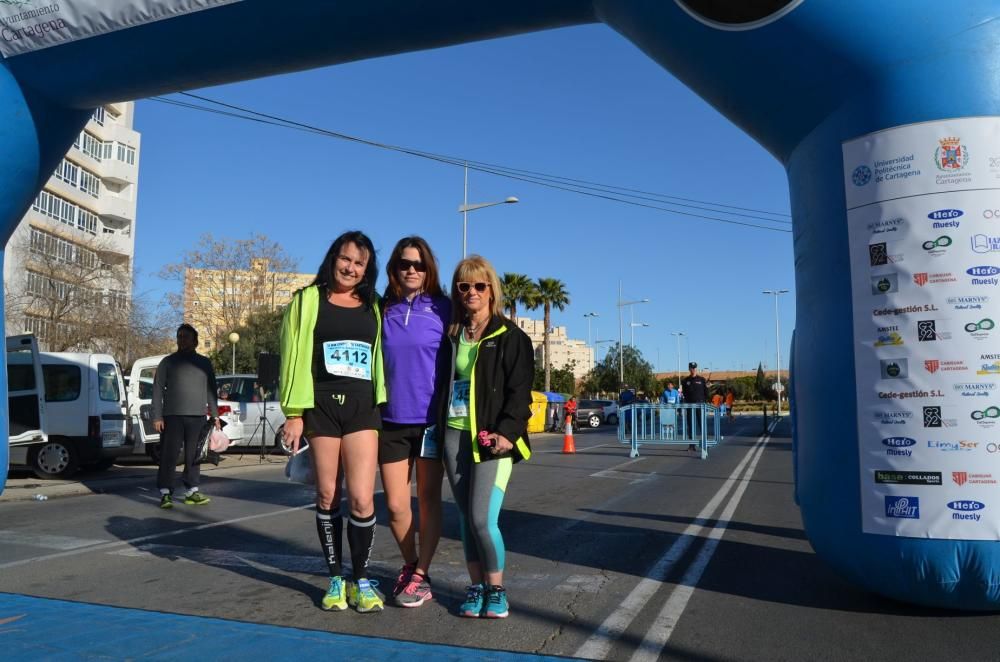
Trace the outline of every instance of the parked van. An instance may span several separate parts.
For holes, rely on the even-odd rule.
[[[41,427],[45,438],[19,443],[11,442],[10,464],[29,466],[40,478],[67,478],[83,466],[101,470],[109,468],[117,457],[131,453],[132,447],[127,428],[127,398],[120,368],[113,357],[106,354],[54,352],[38,352],[38,358],[44,390],[45,417]],[[12,352],[7,355],[8,384],[27,384],[35,378],[36,369],[29,352]]]
[[[48,440],[44,431],[45,413],[42,372],[35,338],[30,335],[7,337],[6,346],[8,362],[21,366],[30,365],[31,369],[18,368],[11,373],[8,365],[8,442],[5,447],[0,447],[0,494],[6,482],[7,471],[10,464],[24,465],[32,448]],[[10,357],[19,357],[12,361]]]
[[[155,430],[151,416],[151,405],[156,368],[166,355],[159,355],[137,359],[130,370],[128,382],[129,408],[128,412],[132,425],[134,444],[133,453],[148,455],[155,463],[159,463],[160,454],[159,433]],[[240,410],[239,403],[219,400],[218,404],[219,416],[226,424],[224,431],[233,444],[238,444],[242,430],[240,423]]]

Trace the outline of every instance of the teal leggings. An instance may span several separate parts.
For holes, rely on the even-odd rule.
[[[447,428],[444,441],[444,460],[448,478],[455,500],[460,512],[461,536],[467,562],[480,562],[485,572],[500,572],[504,570],[505,548],[498,524],[498,519],[513,463],[510,457],[475,463],[472,456],[472,442],[470,432]]]

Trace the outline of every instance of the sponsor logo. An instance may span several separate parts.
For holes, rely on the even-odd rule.
[[[970,473],[963,471],[953,471],[952,476],[953,482],[960,486],[967,484],[974,485],[997,485],[997,480],[989,473]]]
[[[924,367],[926,371],[933,374],[939,371],[945,372],[962,371],[969,370],[964,361],[930,359],[924,360]]]
[[[893,264],[903,262],[903,254],[890,254],[886,242],[877,243],[869,245],[869,250],[870,266],[881,266],[889,264]]]
[[[901,217],[896,218],[880,220],[868,224],[867,227],[870,232],[874,235],[892,232],[896,232],[902,228],[906,221]]]
[[[959,424],[956,419],[945,418],[941,406],[922,406],[923,418],[923,427],[928,428],[955,427]]]
[[[881,440],[886,449],[886,455],[894,457],[911,457],[913,452],[912,447],[916,445],[916,440],[908,437],[888,437]]]
[[[936,372],[940,369],[940,360],[925,360],[924,363],[925,369],[932,374]]]
[[[894,273],[871,277],[872,294],[876,295],[892,293],[898,291],[898,275]]]
[[[934,284],[957,282],[957,278],[950,272],[932,273],[923,272],[913,273],[913,279],[914,283],[921,287],[929,283]]]
[[[970,417],[978,426],[987,428],[994,427],[997,423],[996,419],[1000,418],[1000,407],[994,406],[989,406],[982,410],[975,410],[970,413]]]
[[[899,400],[917,398],[925,398],[944,397],[944,393],[939,390],[933,390],[929,391],[923,390],[914,390],[908,392],[880,391],[877,396],[881,399]]]
[[[947,298],[946,302],[956,310],[981,310],[984,306],[988,304],[990,300],[990,296],[956,296]]]
[[[860,165],[855,168],[851,176],[853,184],[859,187],[867,185],[871,181],[872,175],[871,169],[865,165]]]
[[[980,521],[981,515],[978,511],[985,509],[986,505],[981,502],[970,500],[956,500],[946,503],[947,507],[954,511],[952,515],[952,520],[959,520]]]
[[[972,277],[970,282],[974,285],[997,285],[1000,280],[996,277],[1000,272],[1000,268],[990,265],[983,265],[967,268],[966,273]]]
[[[916,471],[898,471],[876,470],[874,473],[874,479],[876,484],[895,484],[918,485],[942,485],[942,472]]]
[[[984,340],[988,339],[995,325],[994,321],[989,318],[984,318],[977,322],[970,322],[965,324],[963,328],[974,340]]]
[[[968,162],[968,151],[966,146],[962,144],[959,137],[947,137],[938,140],[939,146],[934,150],[935,162],[938,169],[945,172],[956,172],[965,168]]]
[[[985,362],[996,356],[995,354],[983,354],[980,359],[984,361],[976,372],[977,375],[1000,375],[1000,359],[994,359],[990,362]]]
[[[927,218],[935,221],[955,219],[960,217],[965,213],[961,210],[955,209],[941,209],[930,212],[927,216]]]
[[[1000,236],[991,236],[983,234],[974,234],[970,239],[971,248],[973,252],[980,253],[986,253],[1000,251]]]
[[[882,379],[906,379],[908,376],[908,359],[903,358],[899,359],[892,359],[880,360],[880,371]]]
[[[941,441],[931,440],[926,443],[928,448],[946,452],[967,452],[972,451],[978,448],[979,442],[961,440],[959,441]]]
[[[923,242],[922,247],[929,255],[936,257],[945,254],[946,250],[944,250],[952,244],[952,239],[946,235],[942,235],[936,239]]]
[[[877,339],[873,345],[877,347],[884,346],[895,346],[904,344],[903,338],[898,331],[898,326],[877,327]]]
[[[917,329],[918,341],[922,342],[942,340],[946,340],[950,339],[952,334],[946,331],[939,331],[937,327],[937,320],[923,320],[917,322]]]
[[[978,383],[966,382],[964,383],[958,383],[953,385],[953,391],[962,397],[988,397],[996,390],[996,384],[991,382],[980,382]]]
[[[919,498],[914,496],[885,496],[884,499],[886,517],[894,518],[920,519],[919,502]]]
[[[926,312],[938,312],[937,306],[933,304],[920,304],[894,308],[881,308],[873,309],[872,313],[874,317],[887,316],[894,316],[913,313]]]
[[[892,412],[882,411],[878,411],[875,415],[876,420],[882,425],[903,425],[913,417],[912,412],[904,411],[896,411]]]
[[[982,215],[984,219],[993,220],[991,219],[1000,218],[1000,209],[987,209],[983,211]],[[1000,158],[995,157],[991,157],[991,165],[994,161],[994,160],[1000,163]]]

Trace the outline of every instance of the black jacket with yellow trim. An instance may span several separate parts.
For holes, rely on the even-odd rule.
[[[515,448],[509,453],[515,462],[530,458],[531,450],[526,427],[531,414],[531,390],[534,377],[534,353],[530,339],[522,330],[505,318],[494,316],[488,323],[479,343],[472,374],[470,397],[470,417],[472,425],[473,458],[475,462],[497,459],[492,453],[481,453],[477,440],[478,431],[496,432],[512,442]],[[446,426],[450,392],[453,381],[459,336],[449,336],[452,351],[451,370],[446,396],[441,398],[437,426],[442,441]]]

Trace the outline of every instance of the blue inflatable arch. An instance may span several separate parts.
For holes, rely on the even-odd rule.
[[[758,141],[787,168],[793,209],[797,302],[794,397],[797,493],[808,538],[819,555],[861,586],[891,597],[927,605],[969,609],[1000,608],[1000,502],[991,476],[1000,476],[1000,457],[982,417],[1000,372],[1000,363],[968,343],[962,322],[999,315],[998,259],[989,255],[1000,242],[981,212],[1000,199],[1000,93],[995,83],[1000,2],[789,0],[507,0],[501,3],[460,0],[284,0],[60,0],[4,0],[0,5],[0,229],[5,242],[96,105],[390,54],[584,23],[602,22],[626,37]],[[953,239],[947,249],[920,243],[941,236]],[[0,466],[7,466],[7,443],[0,443]]]

